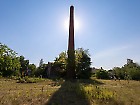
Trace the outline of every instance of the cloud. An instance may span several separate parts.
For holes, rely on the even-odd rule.
[[[127,57],[127,53],[131,50],[132,46],[130,45],[125,45],[123,46],[119,46],[107,49],[100,52],[98,52],[95,54],[94,55],[92,58],[93,61],[92,66],[94,66],[98,68],[103,67],[105,69],[110,69],[117,66],[118,67],[120,67],[124,65],[126,61]]]
[[[113,48],[108,49],[100,52],[96,53],[93,58],[96,59],[101,59],[105,58],[112,57],[116,56],[122,53],[123,52],[125,52],[129,50],[132,46],[128,45],[124,45],[126,46],[120,46]]]

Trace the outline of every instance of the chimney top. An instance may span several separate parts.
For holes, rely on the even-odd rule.
[[[70,8],[74,8],[73,4],[72,6],[71,4]]]

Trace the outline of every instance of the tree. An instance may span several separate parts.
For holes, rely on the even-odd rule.
[[[53,65],[54,73],[56,76],[61,77],[65,77],[66,76],[66,72],[67,58],[67,53],[65,52],[61,52],[58,57],[55,57],[57,58],[53,61],[55,61]]]
[[[36,65],[34,64],[29,64],[28,69],[32,72],[29,74],[34,75],[34,73],[36,70]]]
[[[113,69],[114,73],[114,76],[119,79],[124,79],[125,77],[125,70],[119,67],[114,67]]]
[[[91,75],[91,68],[90,67],[91,63],[91,59],[89,53],[89,51],[87,50],[82,49],[84,48],[79,48],[74,52],[76,52],[75,57],[76,55],[76,77],[79,78],[85,78],[86,79],[90,77]]]
[[[46,70],[47,64],[44,63],[43,59],[41,59],[39,64],[39,68],[38,66],[35,72],[34,71],[35,76],[38,76],[47,77],[47,73]]]
[[[19,60],[17,56],[17,53],[4,44],[0,43],[0,74],[3,76],[5,76],[18,75],[18,72],[20,68],[20,64]]]
[[[114,75],[118,78],[123,79],[129,80],[130,79],[136,80],[140,80],[140,67],[137,63],[133,63],[133,60],[130,59],[131,62],[129,62],[122,67],[120,68],[121,67],[117,67],[113,68]]]
[[[47,64],[42,64],[41,66],[36,69],[34,73],[36,77],[37,76],[38,78],[38,76],[47,77],[47,73],[46,70]]]
[[[19,57],[21,66],[20,71],[21,76],[23,76],[27,75],[27,72],[29,64],[29,60],[25,60],[24,56],[21,56]]]
[[[91,67],[90,69],[91,61],[90,56],[88,50],[85,50],[81,48],[77,49],[75,51],[75,62],[76,66],[75,69],[76,77],[79,78],[89,78],[91,75]],[[56,64],[60,69],[60,72],[64,74],[67,74],[65,73],[67,69],[66,70],[67,60],[67,56],[68,56],[66,52],[62,52],[62,54],[61,52],[57,58],[56,57],[54,64],[56,68]]]
[[[140,80],[140,66],[136,63],[131,62],[126,64],[121,68],[124,70],[125,70],[125,79],[131,79],[136,80]]]
[[[99,79],[109,79],[109,75],[107,71],[102,69],[100,69],[96,71],[96,77]]]

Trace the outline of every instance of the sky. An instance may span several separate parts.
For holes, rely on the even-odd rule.
[[[74,11],[75,19],[79,24],[79,28],[75,30],[75,48],[81,48],[88,49],[91,56],[92,63],[92,67],[108,69],[112,69],[114,67],[120,67],[126,64],[126,60],[127,58],[131,59],[140,64],[140,29],[140,0],[0,0],[0,42],[6,45],[18,53],[19,56],[22,55],[32,63],[38,65],[41,58],[43,58],[44,62],[53,61],[62,51],[66,51],[68,46],[68,30],[65,25],[66,20],[69,18],[69,9],[72,4],[74,7]]]

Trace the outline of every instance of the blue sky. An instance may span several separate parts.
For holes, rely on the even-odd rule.
[[[44,62],[53,61],[57,57],[60,52],[67,50],[68,36],[68,31],[64,26],[65,21],[69,16],[69,9],[70,5],[74,5],[75,9],[75,17],[79,22],[80,26],[78,30],[75,30],[75,48],[83,47],[84,49],[88,49],[92,59],[92,65],[98,68],[102,67],[106,69],[110,69],[116,66],[122,66],[126,63],[126,59],[129,58],[140,64],[140,46],[139,48],[140,43],[139,38],[140,40],[140,0],[0,0],[0,42],[7,45],[18,53],[18,55],[22,55],[32,63],[38,64],[41,58],[43,58]]]

